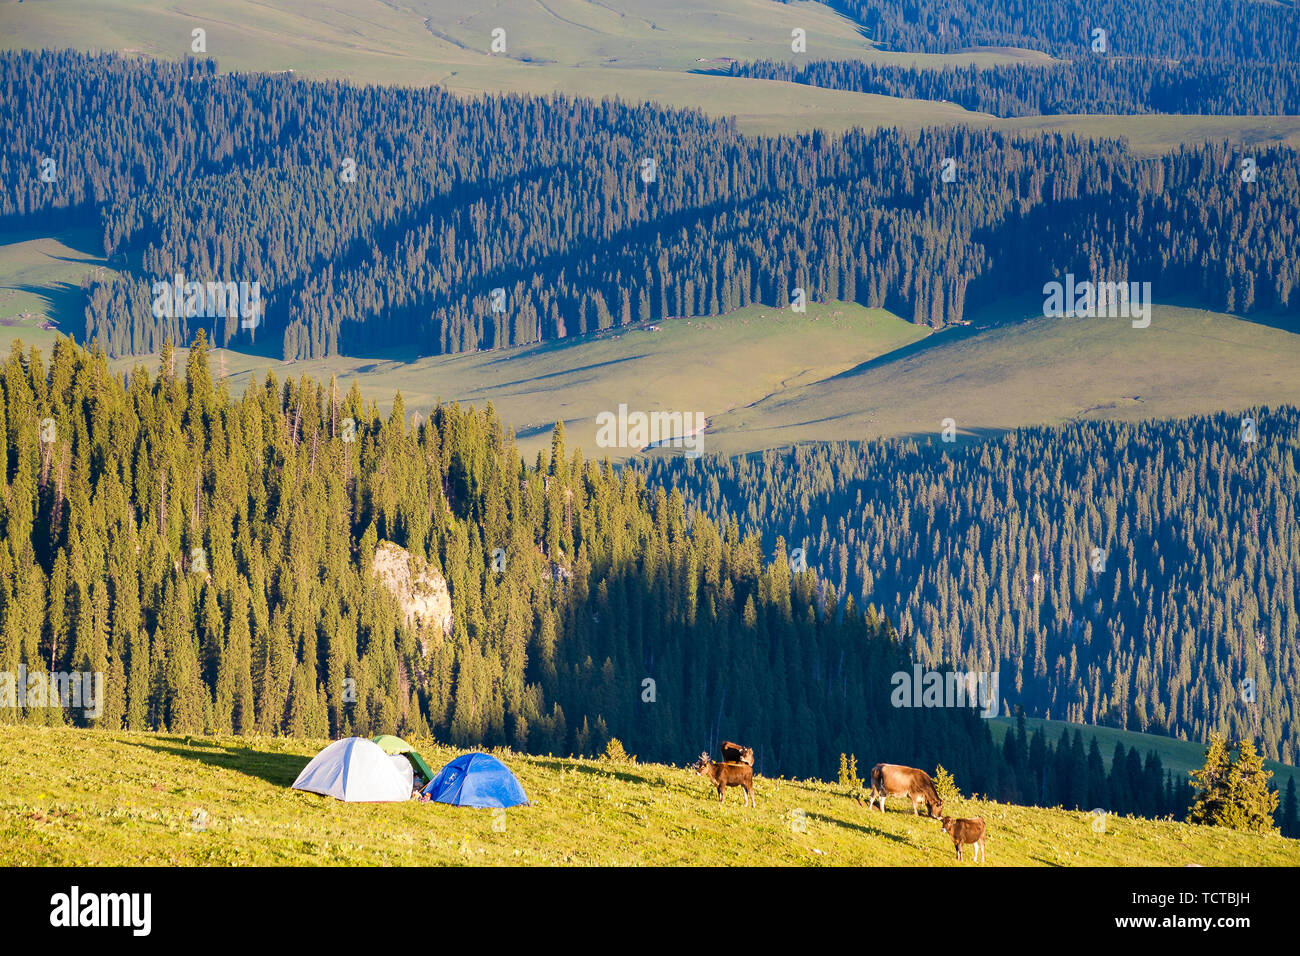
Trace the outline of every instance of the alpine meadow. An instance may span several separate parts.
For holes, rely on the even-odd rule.
[[[1300,862],[1300,7],[1288,0],[462,0],[101,0],[0,0],[0,862],[14,878],[0,914],[52,937],[193,939],[196,900],[239,903],[238,919],[199,931],[235,943],[245,919],[293,911],[297,941],[374,943],[418,866],[432,901],[516,899],[522,909],[490,931],[534,943],[555,919],[519,870],[560,867],[554,891],[599,899],[612,933],[640,924],[643,899],[703,900],[726,930],[827,918],[875,945],[922,945],[1014,906],[1032,923],[1066,901],[1077,938],[1102,941],[1146,927],[1196,931],[1228,946],[1289,922],[1273,873]],[[806,867],[926,867],[919,887],[883,875],[864,916],[841,921],[788,870]],[[399,917],[412,935],[445,923],[419,908]],[[331,924],[320,899],[369,903]],[[471,886],[458,868],[495,869]]]

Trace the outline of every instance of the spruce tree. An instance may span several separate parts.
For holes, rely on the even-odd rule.
[[[1273,828],[1273,813],[1278,803],[1278,794],[1268,786],[1272,773],[1266,769],[1252,742],[1246,739],[1231,748],[1223,736],[1215,734],[1211,738],[1203,768],[1190,774],[1197,787],[1196,797],[1188,816],[1189,822],[1256,832],[1267,832]],[[1233,750],[1237,751],[1237,759],[1233,760]]]

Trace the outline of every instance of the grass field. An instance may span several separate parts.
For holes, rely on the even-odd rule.
[[[13,339],[19,338],[27,345],[34,345],[48,351],[60,331],[84,337],[84,298],[79,284],[86,274],[108,266],[98,251],[98,240],[88,228],[50,237],[31,234],[5,234],[0,241],[0,348],[7,352]]]
[[[718,417],[710,423],[711,450],[729,452],[809,441],[860,439],[907,435],[936,440],[944,418],[954,419],[960,437],[978,438],[1027,424],[1055,424],[1088,419],[1141,420],[1300,402],[1300,334],[1218,313],[1157,304],[1147,329],[1134,329],[1126,319],[1035,319],[984,329],[957,327],[931,336],[908,349],[872,361],[839,376],[783,391],[757,404]]]
[[[714,0],[705,6],[685,0],[500,0],[471,12],[461,0],[212,0],[190,9],[164,0],[44,0],[38,3],[0,2],[0,49],[75,48],[176,59],[191,54],[192,29],[206,30],[206,54],[217,58],[223,70],[292,71],[307,77],[419,86],[438,84],[467,96],[489,91],[540,93],[556,91],[599,98],[608,95],[736,117],[744,132],[774,134],[818,128],[835,133],[856,126],[918,127],[969,122],[1009,130],[1057,129],[1089,136],[1125,136],[1142,151],[1164,150],[1186,140],[1283,141],[1300,146],[1300,117],[1094,116],[998,119],[949,104],[829,90],[781,82],[727,78],[725,59],[849,58],[930,66],[1048,61],[1043,54],[1017,49],[978,49],[950,56],[878,51],[853,22],[820,3],[765,0]],[[791,29],[807,31],[807,53],[791,52]],[[491,53],[492,29],[506,29],[506,53]]]
[[[630,410],[703,412],[709,419],[704,452],[736,454],[808,441],[858,440],[909,435],[933,439],[943,419],[954,418],[961,439],[978,438],[1028,424],[1057,424],[1079,419],[1137,420],[1300,402],[1300,334],[1225,314],[1174,306],[1154,306],[1150,328],[1135,329],[1124,319],[1031,319],[1010,324],[956,327],[934,334],[887,312],[845,303],[812,304],[803,316],[758,305],[723,316],[662,321],[655,332],[639,326],[534,346],[447,356],[342,357],[286,364],[277,357],[218,350],[213,357],[214,372],[223,369],[236,393],[274,369],[278,378],[337,375],[345,388],[354,381],[386,411],[399,389],[409,410],[426,409],[439,398],[482,406],[491,401],[529,455],[548,445],[551,425],[565,420],[571,446],[596,455],[596,414],[627,404]],[[58,327],[80,333],[83,320],[79,281],[89,271],[106,267],[88,230],[47,238],[20,235],[0,246],[0,350],[16,338],[49,351]],[[156,355],[114,360],[115,369],[156,368]],[[1025,313],[1010,304],[976,317],[985,322]],[[610,448],[614,461],[627,454]]]
[[[186,737],[2,725],[0,734],[0,865],[697,865],[962,865],[935,821],[913,816],[904,800],[891,801],[888,814],[870,813],[834,784],[756,778],[756,808],[746,809],[734,790],[722,806],[701,776],[673,767],[498,753],[518,776],[533,804],[494,816],[491,811],[427,804],[346,804],[288,787],[324,741]],[[1087,814],[963,800],[955,808],[963,816],[983,816],[988,824],[987,860],[989,866],[1300,865],[1300,841],[1159,821],[1107,816],[1103,832],[1096,832]],[[424,739],[411,741],[436,770],[457,752]]]
[[[504,350],[421,358],[406,356],[383,359],[336,358],[287,364],[271,359],[226,352],[226,366],[231,388],[238,392],[273,368],[278,379],[306,375],[326,381],[334,373],[346,389],[355,378],[366,398],[375,398],[386,411],[399,389],[408,410],[427,409],[440,397],[484,407],[490,400],[503,420],[514,429],[526,454],[548,446],[554,422],[564,420],[570,448],[581,447],[588,456],[603,456],[607,450],[596,448],[596,414],[627,404],[631,411],[684,411],[716,416],[803,383],[821,380],[922,338],[927,331],[885,312],[837,302],[829,305],[810,304],[803,316],[756,305],[721,317],[664,321],[656,332],[637,326],[589,337]],[[113,366],[122,371],[140,364],[156,369],[156,356],[121,359]],[[609,448],[610,460],[621,460],[628,453]],[[219,372],[221,356],[218,352],[212,364]],[[703,451],[713,451],[706,436]]]
[[[1148,751],[1154,750],[1159,756],[1165,771],[1174,771],[1175,777],[1202,768],[1206,749],[1204,744],[1158,735],[1107,727],[1082,725],[1038,718],[1026,718],[1026,731],[1030,735],[1040,728],[1045,730],[1047,739],[1054,747],[1059,740],[1063,729],[1069,728],[1072,736],[1076,729],[1080,731],[1085,749],[1089,748],[1093,737],[1097,740],[1105,765],[1109,771],[1116,742],[1122,743],[1127,750],[1136,746],[1144,759]],[[1280,792],[1285,792],[1288,782],[1294,778],[1300,788],[1300,768],[1265,760],[1266,767],[1273,773],[1272,783]],[[1001,746],[1007,732],[1016,725],[1014,718],[993,718],[989,724],[995,742]]]

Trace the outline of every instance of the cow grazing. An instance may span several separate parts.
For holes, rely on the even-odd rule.
[[[985,853],[986,827],[983,818],[967,819],[944,816],[940,819],[942,828],[953,840],[958,861],[963,860],[963,845],[975,845],[976,862],[985,862]]]
[[[869,809],[874,808],[875,802],[879,800],[881,813],[885,812],[885,797],[905,796],[912,801],[914,814],[919,816],[919,806],[922,800],[927,803],[930,817],[940,819],[943,803],[938,796],[931,778],[925,771],[904,766],[879,763],[872,768],[870,780],[871,785]]]
[[[749,765],[741,763],[712,762],[707,751],[700,756],[693,768],[698,773],[711,779],[718,790],[719,802],[723,802],[726,786],[740,786],[745,791],[745,806],[756,806],[753,791],[753,770]]]
[[[754,763],[753,749],[733,742],[723,741],[721,744],[722,762],[737,762],[746,764],[752,767]]]

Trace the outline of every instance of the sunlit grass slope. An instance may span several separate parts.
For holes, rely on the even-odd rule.
[[[501,754],[521,781],[534,805],[507,810],[503,819],[489,811],[430,804],[348,804],[288,789],[294,777],[325,741],[215,738],[97,732],[0,725],[0,865],[504,865],[961,865],[935,821],[913,816],[903,801],[893,801],[889,813],[870,812],[833,784],[758,778],[756,808],[747,810],[734,790],[721,806],[702,778],[682,768]],[[1095,832],[1087,814],[963,800],[956,809],[964,816],[983,815],[989,826],[987,857],[989,866],[1300,865],[1300,841],[1163,822],[1109,817],[1104,832]],[[413,741],[436,769],[456,752],[428,741]]]
[[[710,430],[713,450],[737,451],[805,441],[858,440],[907,435],[938,441],[943,419],[952,418],[960,436],[979,437],[1028,424],[1059,424],[1075,420],[1108,419],[1132,421],[1300,402],[1300,335],[1221,313],[1156,305],[1148,328],[1133,328],[1127,319],[1038,319],[979,330],[957,327],[930,337],[911,348],[868,363],[845,374],[786,391],[713,420]]]

